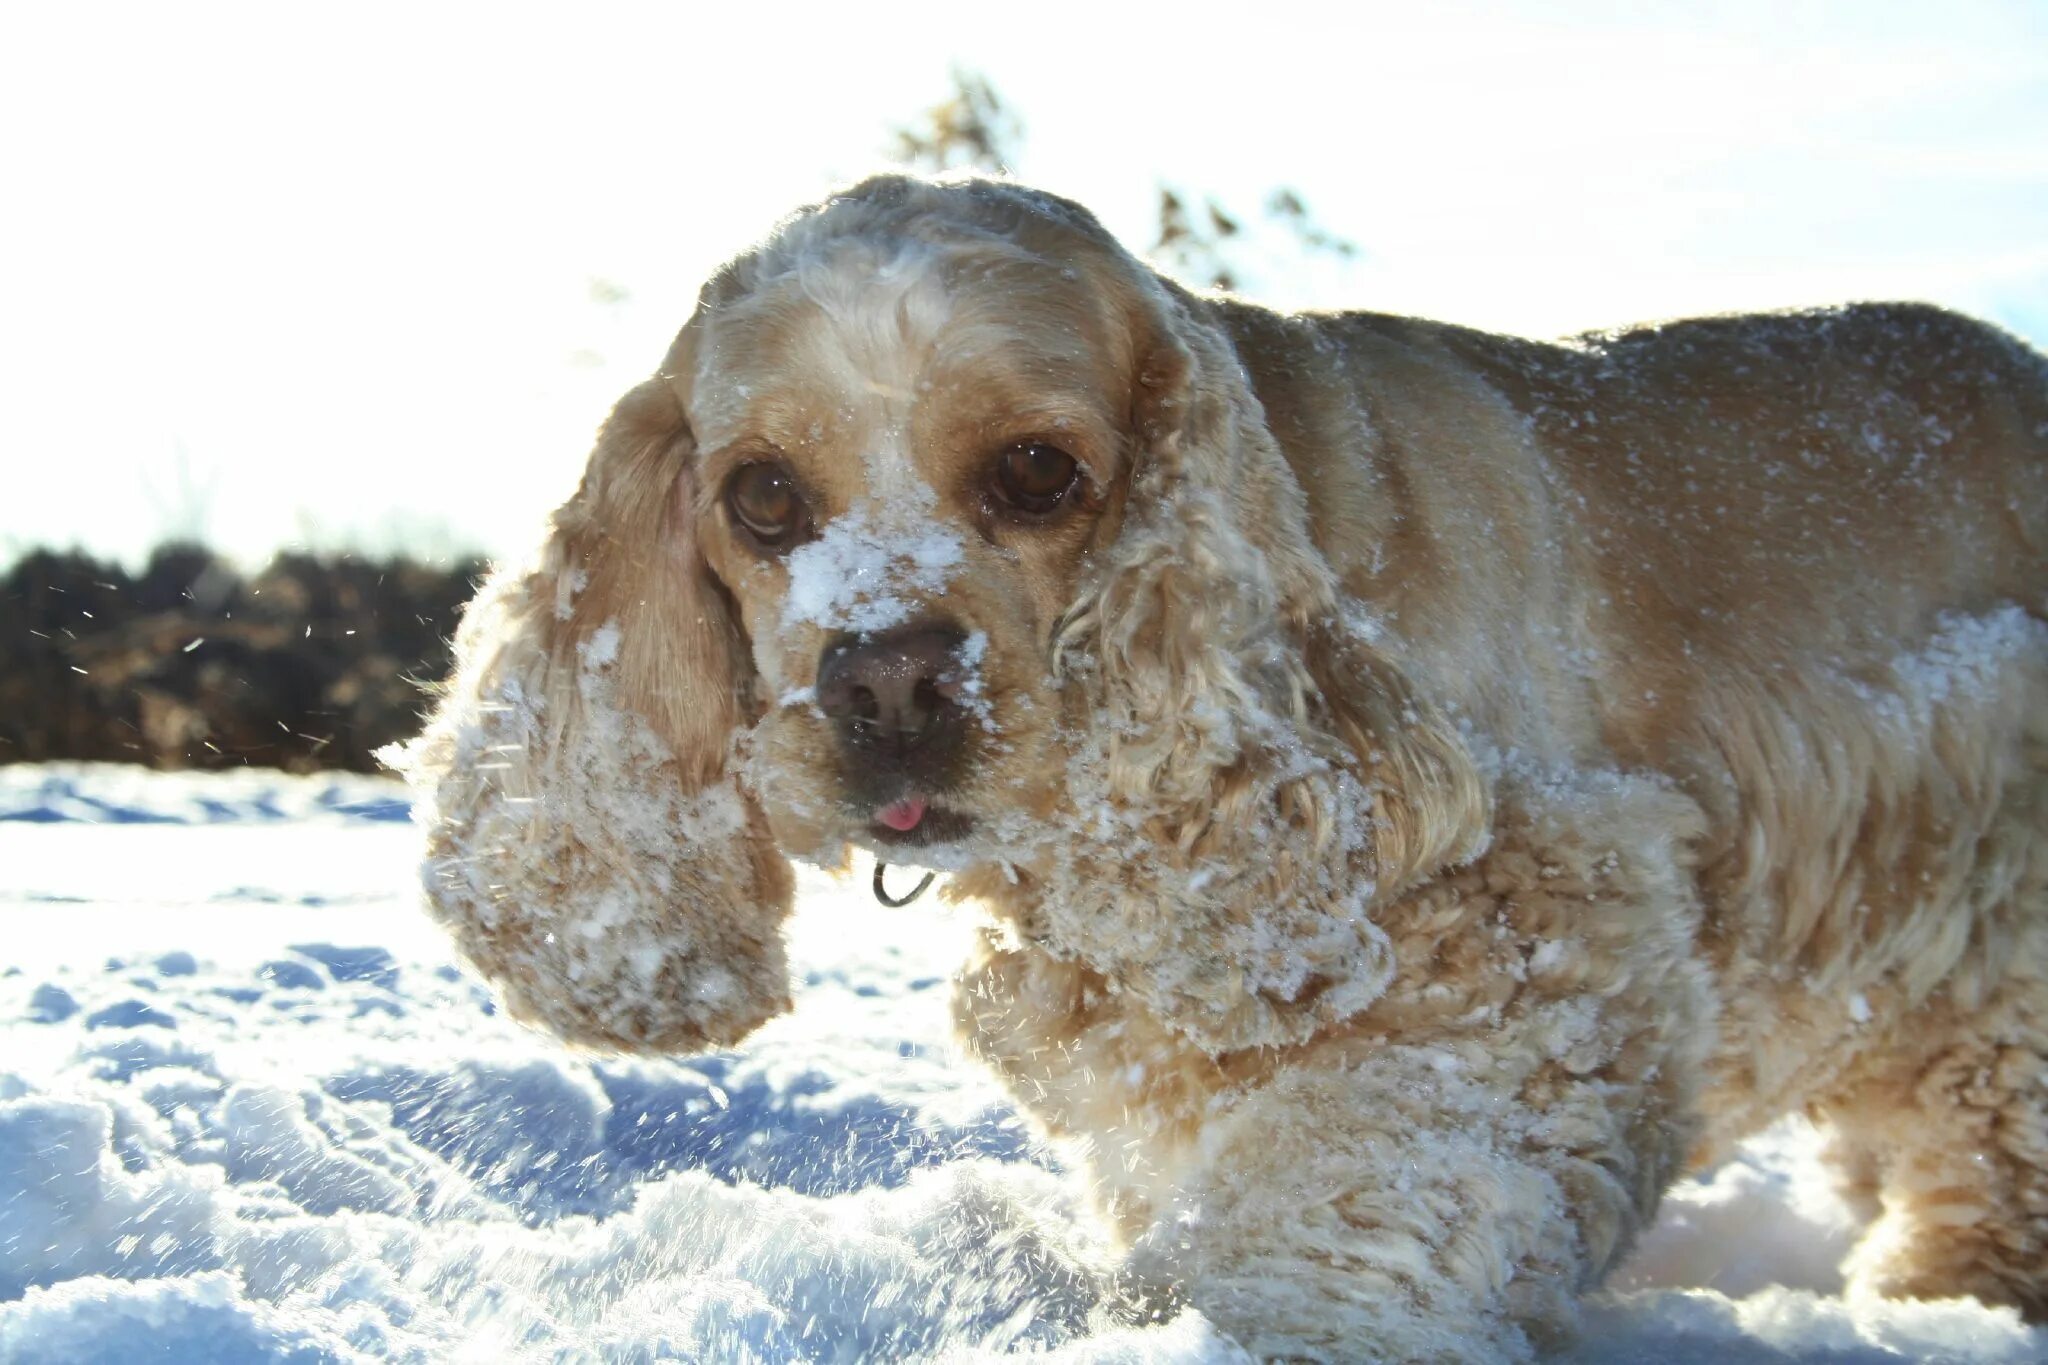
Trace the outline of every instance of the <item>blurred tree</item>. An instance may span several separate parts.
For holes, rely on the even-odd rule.
[[[992,175],[1009,175],[1016,149],[1022,142],[1022,124],[984,77],[955,67],[951,73],[953,92],[949,97],[924,112],[912,125],[895,130],[892,159],[910,169],[936,174],[956,170],[973,170]]]
[[[1234,291],[1241,285],[1242,260],[1249,255],[1244,216],[1230,212],[1215,196],[1190,194],[1162,184],[1159,191],[1159,230],[1151,251],[1153,261],[1185,281],[1203,287]],[[1299,192],[1283,186],[1270,192],[1263,207],[1262,219],[1281,230],[1283,241],[1277,247],[1284,254],[1307,256],[1320,254],[1350,261],[1358,255],[1357,244],[1315,223]]]
[[[198,545],[160,547],[139,577],[77,552],[34,551],[0,577],[0,763],[62,759],[137,761],[167,768],[261,765],[302,771],[338,767],[373,772],[377,747],[418,730],[422,682],[444,676],[451,660],[446,640],[485,566],[471,559],[435,567],[403,558],[371,560],[283,553],[252,580]]]
[[[951,72],[952,93],[893,134],[891,158],[907,169],[932,174],[964,170],[1008,176],[1025,137],[1022,121],[982,75],[956,68]],[[1242,281],[1241,260],[1251,254],[1246,242],[1245,215],[1229,211],[1218,198],[1161,184],[1158,191],[1158,228],[1149,252],[1154,262],[1193,286],[1232,290]],[[1323,255],[1349,260],[1359,254],[1356,244],[1316,223],[1298,191],[1281,186],[1268,195],[1262,209],[1261,220],[1280,231],[1282,254]]]
[[[1159,191],[1159,228],[1151,252],[1155,261],[1166,266],[1190,283],[1229,291],[1237,287],[1237,275],[1228,262],[1227,245],[1242,232],[1240,222],[1224,211],[1215,199],[1206,197],[1200,209],[1192,210],[1181,194],[1162,184]]]
[[[1304,202],[1294,190],[1282,188],[1270,193],[1265,208],[1267,217],[1287,228],[1304,249],[1326,252],[1344,259],[1355,259],[1359,252],[1355,243],[1317,226],[1310,217]]]
[[[216,467],[202,474],[196,469],[188,446],[182,438],[174,438],[169,466],[172,486],[162,487],[147,473],[141,480],[142,491],[154,510],[167,541],[202,545],[208,540],[220,472]]]

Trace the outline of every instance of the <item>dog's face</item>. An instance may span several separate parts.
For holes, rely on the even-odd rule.
[[[697,452],[682,488],[704,558],[733,601],[752,656],[762,720],[755,731],[753,777],[784,850],[832,862],[849,842],[906,861],[947,864],[1056,797],[1062,707],[1051,663],[1056,628],[1075,600],[1090,549],[1110,533],[1131,444],[1131,343],[1120,312],[1073,267],[1016,246],[855,236],[807,245],[785,269],[757,272],[698,315],[687,413]]]

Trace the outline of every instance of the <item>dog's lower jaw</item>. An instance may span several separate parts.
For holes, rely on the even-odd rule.
[[[1578,1292],[1597,1283],[1647,1219],[1696,1137],[1695,1107],[1712,1030],[1711,988],[1694,949],[1697,915],[1685,850],[1671,835],[1689,827],[1683,799],[1650,784],[1624,784],[1566,815],[1508,802],[1493,849],[1478,862],[1442,876],[1381,912],[1398,957],[1393,986],[1365,1012],[1299,1046],[1209,1055],[1087,966],[991,938],[963,978],[956,1005],[966,1038],[1048,1129],[1086,1140],[1096,1187],[1142,1276],[1183,1287],[1189,1302],[1256,1355],[1319,1359],[1514,1359],[1570,1333]]]

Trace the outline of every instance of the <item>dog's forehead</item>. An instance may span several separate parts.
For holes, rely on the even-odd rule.
[[[870,492],[886,496],[917,478],[918,434],[939,427],[999,426],[1011,412],[1067,408],[1079,412],[1102,407],[1111,349],[1103,306],[1081,285],[1079,271],[1019,252],[965,249],[913,239],[840,241],[812,250],[707,319],[699,347],[691,417],[701,445],[709,449],[740,441],[766,441],[798,460],[831,459],[834,474],[862,481]]]

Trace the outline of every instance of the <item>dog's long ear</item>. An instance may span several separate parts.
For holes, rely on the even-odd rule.
[[[1200,311],[1210,306],[1167,288],[1157,296],[1149,349],[1141,351],[1133,416],[1137,447],[1121,523],[1061,638],[1090,680],[1104,802],[1143,829],[1151,863],[1134,876],[1126,858],[1110,897],[1048,897],[1049,939],[1150,1001],[1159,1015],[1213,1051],[1297,1041],[1371,1003],[1392,971],[1387,940],[1370,919],[1372,906],[1482,843],[1488,819],[1486,785],[1456,731],[1342,609],[1333,575],[1310,539],[1305,503],[1229,337]]]
[[[730,1043],[790,1005],[781,924],[791,905],[792,879],[732,758],[747,733],[752,681],[745,642],[695,542],[690,493],[692,441],[673,380],[658,375],[625,395],[602,428],[578,492],[555,513],[537,565],[494,572],[465,612],[456,640],[457,668],[423,735],[393,760],[410,778],[430,845],[424,872],[429,901],[465,953],[498,985],[512,1013],[591,1046],[667,1052]]]
[[[1371,846],[1376,899],[1384,902],[1450,864],[1466,861],[1484,851],[1492,821],[1492,792],[1461,736],[1444,712],[1413,686],[1405,672],[1371,642],[1379,627],[1354,614],[1338,613],[1309,622],[1304,632],[1306,662],[1315,690],[1310,706],[1311,724],[1342,741],[1372,797]]]

